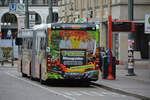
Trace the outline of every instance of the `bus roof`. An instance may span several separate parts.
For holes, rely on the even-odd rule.
[[[52,30],[96,30],[96,25],[95,24],[87,23],[55,23],[51,25]]]
[[[19,32],[18,37],[22,37],[26,38],[33,37],[33,34],[36,33],[37,35],[37,36],[41,37],[45,37],[45,35],[46,37],[45,30],[41,29],[43,30],[39,30],[27,29],[23,29]]]
[[[96,30],[97,29],[97,25],[96,24],[88,23],[53,23],[49,24],[45,24],[35,25],[33,28],[33,30],[44,30],[48,28],[51,28],[53,30]]]
[[[51,27],[51,24],[38,24],[40,25],[36,25],[31,29],[36,30],[45,30],[50,27]]]

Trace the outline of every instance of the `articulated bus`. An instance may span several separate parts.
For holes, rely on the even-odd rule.
[[[54,23],[52,24],[38,25],[36,26],[32,29],[23,29],[18,35],[19,39],[20,37],[22,41],[20,56],[19,71],[21,72],[23,77],[27,76],[31,78],[36,78],[40,79],[41,84],[42,83],[48,80],[73,80],[90,81],[94,81],[98,80],[99,76],[99,49],[98,51],[99,45],[99,28],[97,25],[93,24],[70,24],[58,23]]]

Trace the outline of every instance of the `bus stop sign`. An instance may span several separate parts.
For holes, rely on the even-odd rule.
[[[145,17],[145,32],[146,34],[150,34],[150,14],[146,14]]]
[[[16,10],[16,4],[15,3],[11,3],[10,5],[9,3],[9,12],[15,12]]]
[[[133,21],[112,21],[112,32],[134,32],[135,28],[134,30],[135,27],[133,26],[135,26]]]

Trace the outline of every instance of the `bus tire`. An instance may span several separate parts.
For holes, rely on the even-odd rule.
[[[22,64],[22,58],[20,62],[21,64],[20,70],[22,74],[23,71]]]
[[[45,82],[46,81],[42,80],[42,70],[41,65],[40,63],[39,72],[39,76],[40,82],[41,84],[45,84]]]
[[[29,73],[30,75],[29,76],[30,80],[33,80],[31,68],[31,61],[30,64],[30,68]]]

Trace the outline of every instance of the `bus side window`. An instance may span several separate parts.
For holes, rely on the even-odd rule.
[[[39,37],[37,37],[36,45],[36,49],[39,50]]]
[[[24,45],[24,49],[27,49],[27,40],[28,39],[24,38],[24,42],[25,40]]]
[[[32,38],[28,38],[28,49],[32,49]]]
[[[27,41],[27,49],[30,49],[30,38],[28,38]]]
[[[27,42],[26,38],[23,38],[23,49],[26,49],[27,47]]]
[[[43,37],[41,38],[40,39],[40,49],[43,50],[44,50],[46,45],[45,40],[45,38]]]
[[[32,49],[32,44],[33,40],[34,39],[30,38],[30,49]]]
[[[24,38],[21,40],[23,40],[22,47],[23,50],[24,48]]]
[[[40,50],[42,50],[42,38],[40,38]]]

